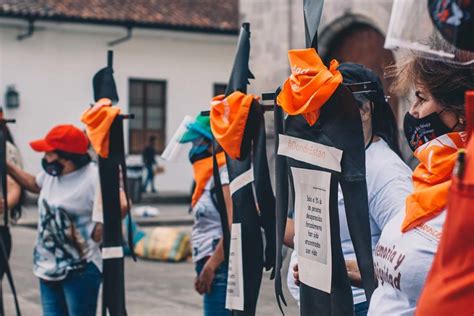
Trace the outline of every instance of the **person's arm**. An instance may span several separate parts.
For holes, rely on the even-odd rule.
[[[31,192],[36,194],[40,193],[41,189],[36,182],[36,178],[32,175],[12,163],[8,162],[7,163],[7,169],[8,175],[10,175],[13,179],[16,182],[22,187],[27,190]]]
[[[228,184],[222,186],[223,193],[226,206],[228,221],[229,228],[231,228],[233,220],[233,208],[232,199],[230,191],[230,188]]]
[[[361,288],[363,287],[362,282],[361,273],[360,273],[357,261],[355,259],[353,260],[346,260],[346,267],[348,275],[351,285],[355,287]]]
[[[20,185],[13,180],[10,176],[7,176],[7,187],[8,189],[7,202],[10,209],[14,207],[19,203],[21,196],[21,189]],[[4,206],[3,202],[1,203],[0,204],[0,214],[3,214],[4,210]]]
[[[223,238],[221,238],[218,243],[214,252],[205,264],[199,276],[196,280],[195,284],[195,288],[198,292],[200,294],[210,293],[212,283],[214,279],[216,271],[224,260]]]
[[[99,185],[97,185],[96,193],[96,197],[94,201],[93,214],[92,218],[95,223],[94,227],[91,234],[92,239],[97,243],[101,243],[103,236],[103,214],[102,201],[101,190]],[[128,213],[128,208],[126,195],[123,189],[124,188],[120,188],[120,204],[121,216],[122,220]],[[131,206],[131,200],[130,202],[130,208]]]
[[[128,205],[127,203],[127,197],[124,190],[120,190],[120,200],[121,216],[123,220],[127,215],[128,213],[128,206],[131,208],[132,201],[131,203],[130,199]]]
[[[17,206],[20,201],[21,196],[21,192],[22,190],[20,185],[16,182],[9,176],[7,176],[7,185],[8,191],[7,200],[9,208],[13,208],[13,207]]]
[[[299,274],[299,270],[298,263],[297,263],[292,267],[289,268],[293,270],[293,274],[295,285],[300,286]]]
[[[293,249],[294,249],[294,235],[295,237],[294,223],[293,219],[289,218],[287,218],[285,233],[284,238],[284,245]]]

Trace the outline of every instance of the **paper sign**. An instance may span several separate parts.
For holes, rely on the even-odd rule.
[[[230,183],[229,187],[231,195],[232,195],[246,185],[254,181],[254,175],[253,168],[250,168],[250,169],[243,173],[237,177]]]
[[[336,148],[305,140],[285,135],[279,134],[279,140],[278,155],[284,156],[310,164],[338,172],[341,172],[341,162],[343,151]]]
[[[229,261],[227,285],[226,305],[226,309],[244,311],[244,294],[242,252],[241,227],[241,223],[233,223],[231,230],[231,236],[229,257]]]
[[[327,172],[314,170],[302,169],[293,167],[291,170],[293,176],[295,193],[295,238],[298,257],[299,275],[301,282],[307,285],[325,292],[330,293],[331,287],[332,265],[332,257],[329,210],[329,202],[331,174]]]

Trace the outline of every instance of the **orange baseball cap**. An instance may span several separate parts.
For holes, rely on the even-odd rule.
[[[89,142],[83,131],[72,125],[59,125],[52,128],[45,137],[44,139],[36,140],[29,143],[32,149],[38,152],[47,152],[59,150],[69,153],[78,154],[83,154],[87,153]]]

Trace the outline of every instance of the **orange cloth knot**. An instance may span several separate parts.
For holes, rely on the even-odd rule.
[[[309,49],[295,50],[289,50],[288,55],[292,74],[285,82],[281,91],[277,98],[277,103],[290,115],[298,115],[302,114],[310,126],[314,125],[318,120],[322,106],[326,103],[343,81],[342,75],[337,69],[339,65],[336,60],[332,60],[328,71],[314,48]]]
[[[86,126],[86,131],[92,146],[98,155],[103,158],[107,158],[109,153],[109,140],[110,128],[114,120],[120,113],[120,109],[117,107],[112,107],[112,100],[104,98],[97,101],[94,106],[86,110],[81,116],[81,120]]]
[[[227,97],[220,95],[213,98],[211,102],[211,107],[210,120],[212,132],[217,141],[228,155],[233,159],[237,159],[240,158],[240,151],[249,112],[252,102],[257,99],[254,95],[247,95],[237,90]]]

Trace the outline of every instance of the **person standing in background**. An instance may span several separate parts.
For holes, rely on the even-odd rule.
[[[154,194],[156,191],[154,183],[154,167],[157,163],[155,158],[156,154],[155,146],[156,136],[150,136],[149,138],[148,145],[144,149],[142,155],[143,163],[146,169],[146,177],[142,189],[143,192],[146,192],[149,182],[151,185],[151,189]]]

